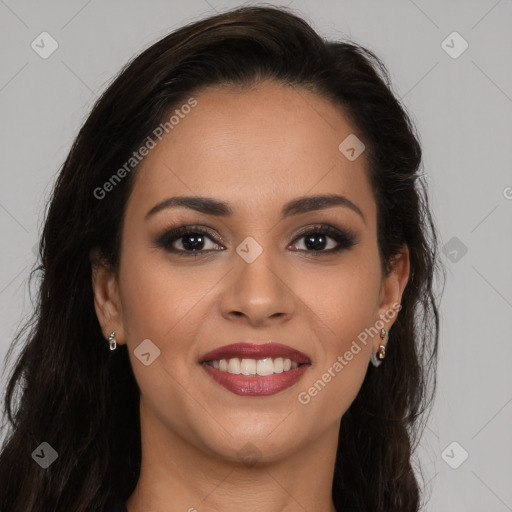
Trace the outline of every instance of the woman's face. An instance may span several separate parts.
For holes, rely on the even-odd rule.
[[[380,336],[363,334],[400,301],[408,271],[407,264],[384,280],[381,274],[376,231],[376,206],[367,176],[365,152],[354,138],[338,146],[355,131],[338,107],[308,91],[267,82],[245,92],[216,88],[194,95],[197,104],[148,153],[137,173],[124,219],[119,277],[109,289],[108,307],[96,307],[106,334],[115,329],[118,343],[127,343],[133,369],[141,394],[141,423],[161,438],[184,440],[204,452],[231,459],[241,458],[250,442],[260,458],[268,460],[292,454],[325,435],[336,436],[340,419],[356,396],[365,376],[371,351],[378,351]],[[238,376],[202,363],[205,354],[228,344],[261,344],[274,342],[305,353],[309,363],[297,369],[298,379],[291,379],[285,371],[268,376]],[[181,196],[208,198],[225,205],[201,212],[185,206],[162,206],[162,201]],[[321,206],[286,208],[297,199],[326,195],[340,195],[346,199]],[[279,348],[271,361],[261,363],[262,372],[280,370]],[[248,374],[254,372],[253,360],[267,359],[256,354],[243,364]],[[188,232],[165,238],[166,232],[187,225]],[[234,358],[224,354],[231,371],[239,369]],[[383,324],[389,330],[397,314]]]

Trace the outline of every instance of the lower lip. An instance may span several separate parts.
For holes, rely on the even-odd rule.
[[[277,373],[267,376],[247,376],[239,374],[234,374],[216,369],[204,363],[201,364],[206,371],[216,382],[230,391],[238,395],[251,396],[263,396],[272,395],[282,391],[292,386],[298,381],[309,366],[308,364],[301,364],[298,368],[289,370],[281,373]]]

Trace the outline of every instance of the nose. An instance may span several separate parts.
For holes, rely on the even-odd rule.
[[[272,325],[286,322],[292,317],[296,301],[296,296],[293,291],[291,267],[286,267],[286,263],[278,265],[270,251],[263,251],[260,256],[250,263],[239,257],[225,284],[225,288],[221,302],[222,314],[227,319],[256,326]]]

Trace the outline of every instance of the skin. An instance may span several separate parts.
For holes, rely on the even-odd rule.
[[[142,467],[138,484],[127,502],[128,512],[211,511],[334,511],[331,490],[340,420],[360,390],[372,353],[377,351],[382,338],[374,335],[353,358],[307,405],[297,399],[299,392],[308,390],[351,345],[357,336],[400,301],[409,276],[409,253],[405,245],[389,277],[382,276],[377,246],[377,209],[367,176],[365,154],[350,162],[337,147],[354,130],[340,108],[311,92],[266,81],[250,89],[209,88],[194,95],[199,104],[148,154],[139,170],[125,211],[119,277],[92,252],[95,309],[105,337],[115,330],[118,345],[126,343],[141,396]],[[274,340],[307,353],[312,363],[297,384],[270,397],[239,396],[216,384],[198,363],[201,355],[222,345],[253,340]],[[193,225],[209,227],[218,240],[206,239],[202,256],[179,257],[156,245],[154,241],[170,227]],[[162,199],[179,195],[207,196],[227,202],[235,212],[231,218],[207,215],[184,208],[165,209],[145,220],[146,213]],[[300,196],[335,193],[343,194],[362,210],[365,220],[349,208],[337,206],[279,220],[283,203]],[[338,243],[330,237],[322,255],[314,258],[299,231],[321,223],[356,233],[356,246],[328,255],[327,251]],[[235,248],[249,235],[264,249],[261,255],[250,264],[238,255]],[[133,353],[144,339],[149,339],[160,349],[160,356],[145,367]],[[250,442],[258,452],[255,465],[245,464],[238,454]],[[184,251],[183,238],[175,240],[173,246]],[[384,325],[389,330],[397,315]]]

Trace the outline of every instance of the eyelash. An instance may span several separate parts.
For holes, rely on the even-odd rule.
[[[349,231],[343,231],[328,225],[322,224],[311,228],[297,235],[293,242],[312,234],[326,234],[337,242],[338,246],[334,249],[313,251],[315,250],[302,249],[296,250],[299,252],[305,252],[314,257],[319,257],[323,255],[331,255],[351,248],[356,245],[355,234]],[[194,234],[207,236],[213,242],[220,245],[212,233],[200,227],[190,226],[182,226],[166,232],[156,240],[156,245],[171,253],[175,254],[181,257],[197,257],[206,253],[214,252],[217,250],[200,250],[190,251],[172,248],[171,244],[188,234]]]

